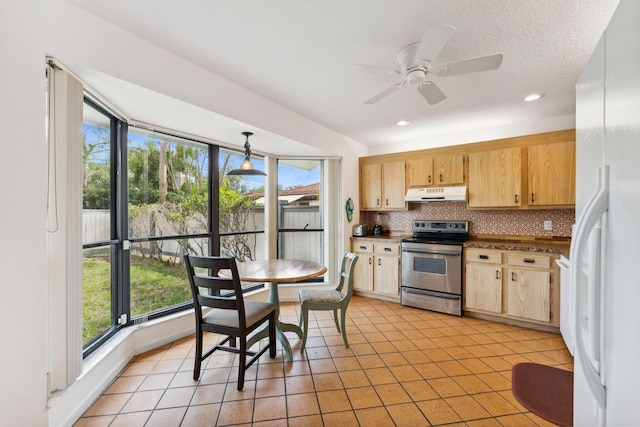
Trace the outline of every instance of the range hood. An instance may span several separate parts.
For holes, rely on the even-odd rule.
[[[467,186],[454,186],[452,187],[435,187],[413,188],[408,189],[405,197],[405,201],[412,202],[452,201],[456,201],[465,202],[466,200]]]

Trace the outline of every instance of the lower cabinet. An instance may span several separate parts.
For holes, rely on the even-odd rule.
[[[351,244],[352,246],[351,250],[359,256],[354,272],[354,290],[359,293],[367,296],[395,301],[399,301],[400,265],[400,243],[390,242],[389,243],[369,240],[370,239],[353,239]]]
[[[559,272],[554,260],[556,256],[546,253],[489,249],[465,248],[465,272],[464,309],[469,312],[482,314],[496,318],[494,320],[507,319],[559,328]]]

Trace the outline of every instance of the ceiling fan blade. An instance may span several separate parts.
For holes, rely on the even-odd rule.
[[[364,102],[364,104],[374,104],[399,89],[403,86],[406,80],[405,80],[400,83],[398,83],[388,88],[376,95],[370,99]]]
[[[425,81],[419,85],[417,89],[427,102],[431,105],[437,104],[447,98],[445,94],[438,88],[436,84],[430,81]]]
[[[434,24],[428,26],[423,36],[418,50],[416,53],[416,61],[425,60],[430,63],[434,61],[439,55],[456,29],[455,27],[449,25],[439,24]]]
[[[442,76],[449,76],[469,73],[493,70],[499,68],[503,59],[503,54],[495,54],[487,56],[456,62],[444,65],[438,68],[435,74]]]

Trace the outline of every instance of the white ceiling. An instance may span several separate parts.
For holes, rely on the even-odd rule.
[[[202,0],[69,0],[75,5],[308,118],[369,147],[423,140],[425,148],[439,145],[435,136],[483,128],[515,126],[574,114],[576,82],[619,0],[500,0]],[[432,77],[448,99],[433,106],[428,105],[413,86],[407,85],[374,105],[365,105],[364,101],[403,78],[387,76],[383,70],[364,70],[352,64],[367,64],[397,70],[396,53],[406,45],[420,40],[427,24],[451,24],[457,29],[436,61],[436,65],[497,53],[505,55],[499,70],[448,77]],[[98,72],[85,77],[106,96],[118,97],[118,85],[127,85]],[[150,103],[127,106],[130,117],[144,121]],[[547,94],[538,102],[524,103],[522,98],[533,91]],[[409,120],[411,125],[401,128],[394,124],[399,119]],[[320,155],[318,149],[309,149],[308,155]],[[129,101],[132,88],[126,87]],[[166,104],[155,102],[156,108]],[[241,137],[233,137],[241,145]]]

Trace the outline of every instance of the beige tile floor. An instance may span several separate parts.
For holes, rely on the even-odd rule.
[[[244,390],[237,392],[237,356],[218,351],[206,361],[199,381],[192,380],[194,337],[190,336],[135,357],[75,425],[80,426],[212,426],[217,425],[294,426],[547,426],[551,424],[531,413],[514,399],[511,390],[511,367],[518,362],[534,362],[573,370],[573,360],[559,335],[471,318],[450,316],[401,306],[393,303],[354,296],[348,310],[348,333],[350,348],[345,348],[329,312],[314,312],[311,320],[306,353],[299,352],[300,340],[293,334],[289,334],[294,351],[294,362],[284,363],[281,347],[275,360],[265,355],[248,370]],[[298,303],[282,304],[281,319],[297,322]],[[209,335],[210,342],[218,337]]]

